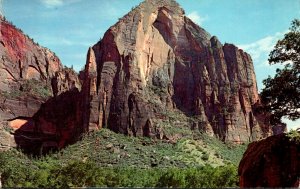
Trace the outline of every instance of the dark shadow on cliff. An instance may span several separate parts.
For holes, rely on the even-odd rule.
[[[50,152],[51,151],[55,151],[65,147],[78,141],[87,130],[87,128],[84,128],[84,120],[83,116],[84,110],[83,103],[81,99],[81,94],[76,88],[69,91],[63,93],[55,97],[53,97],[48,100],[43,104],[33,117],[23,119],[25,123],[14,132],[14,138],[18,148],[27,154],[30,154],[36,156],[42,155]]]
[[[299,159],[300,155],[300,145],[299,141],[300,137],[300,132],[293,131],[287,134],[281,134],[269,137],[260,141],[254,142],[249,145],[247,150],[244,154],[243,158],[240,163],[238,173],[240,177],[240,187],[295,187],[295,188],[299,187],[300,163]]]
[[[171,12],[167,8],[163,7],[159,9],[159,12],[157,18],[153,24],[153,25],[158,31],[161,35],[166,43],[173,49],[176,54],[174,65],[174,74],[172,78],[173,82],[174,93],[172,99],[178,109],[182,111],[186,116],[192,116],[196,114],[195,107],[195,98],[197,95],[195,92],[196,84],[196,80],[199,74],[195,68],[197,61],[199,61],[199,56],[202,56],[199,50],[203,44],[202,45],[198,39],[199,44],[194,43],[197,40],[186,27],[182,27],[178,33],[181,38],[181,41],[177,39],[173,32],[173,25],[171,20],[166,16],[164,12]],[[195,30],[206,35],[204,30],[198,26],[192,23],[189,19],[185,18],[186,22],[196,28]],[[191,44],[195,46],[188,46],[182,42],[183,38]],[[178,57],[182,58],[184,59],[178,59]],[[202,36],[197,36],[200,38]],[[197,65],[198,67],[201,65]]]

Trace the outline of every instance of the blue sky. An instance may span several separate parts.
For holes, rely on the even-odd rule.
[[[41,45],[47,47],[56,53],[64,64],[68,66],[73,65],[74,69],[78,71],[84,66],[88,47],[96,43],[108,28],[135,6],[139,4],[142,0],[0,0],[3,14],[18,27],[31,37]],[[178,0],[179,4],[184,8],[187,15],[212,35],[216,35],[222,43],[233,43],[251,54],[255,68],[259,90],[263,87],[262,80],[275,73],[276,66],[271,66],[267,64],[268,55],[278,39],[282,38],[284,33],[287,32],[291,22],[295,18],[300,18],[300,0],[193,0]],[[288,122],[290,127],[300,127],[300,121],[295,122]]]

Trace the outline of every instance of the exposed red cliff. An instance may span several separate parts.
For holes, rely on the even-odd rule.
[[[166,125],[171,128],[173,124],[189,126],[226,141],[240,143],[257,140],[270,134],[267,116],[260,112],[256,111],[260,104],[253,65],[250,55],[231,44],[221,44],[217,37],[212,36],[185,16],[183,9],[174,0],[146,0],[122,18],[106,32],[102,40],[88,50],[87,59],[85,69],[80,75],[80,82],[75,72],[63,68],[57,56],[49,50],[38,45],[7,21],[1,20],[0,53],[0,133],[0,146],[22,146],[28,149],[34,149],[61,148],[68,144],[75,142],[86,131],[99,129],[106,127],[114,131],[134,136],[145,136],[171,139],[175,137],[165,133]],[[168,113],[176,116],[178,112],[182,112],[185,118],[175,123],[166,118]]]
[[[29,37],[24,35],[22,31],[18,29],[11,24],[4,20],[1,20],[0,51],[1,62],[0,73],[0,87],[2,91],[8,91],[12,88],[10,86],[20,80],[27,79],[32,79],[45,80],[52,77],[58,71],[62,69],[62,65],[58,57],[48,49],[41,47],[35,43]]]
[[[260,141],[254,142],[250,144],[241,161],[239,167],[240,187],[291,187],[299,188],[300,162],[300,144],[292,139],[288,137],[284,134],[279,134]]]
[[[79,91],[81,87],[77,74],[73,71],[62,66],[58,57],[48,49],[40,46],[9,22],[1,18],[0,27],[1,32],[0,39],[0,150],[18,146],[28,151],[37,151],[49,148],[60,148],[75,141],[84,131],[80,129],[82,125],[80,107],[81,104]]]
[[[252,59],[249,55],[231,44],[222,45],[216,37],[212,37],[203,29],[186,17],[182,8],[174,0],[146,0],[122,18],[106,32],[102,40],[89,49],[85,71],[85,80],[83,88],[88,97],[87,101],[91,112],[89,120],[90,129],[107,127],[117,132],[137,136],[146,136],[154,134],[154,127],[158,127],[159,117],[159,112],[170,112],[177,110],[184,112],[186,116],[194,118],[194,126],[225,141],[241,142],[253,141],[267,136],[271,133],[266,120],[253,111],[260,103]]]

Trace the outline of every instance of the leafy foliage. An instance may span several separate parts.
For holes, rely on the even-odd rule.
[[[281,118],[285,116],[290,119],[293,120],[300,118],[300,54],[300,20],[296,18],[293,22],[289,32],[285,35],[283,39],[278,41],[274,49],[269,56],[269,64],[276,64],[280,63],[285,65],[283,69],[277,69],[276,74],[272,79],[269,75],[269,78],[263,81],[265,87],[261,93],[263,102],[266,106],[267,110],[272,113],[271,123],[274,124],[281,123]]]
[[[224,143],[214,137],[211,137],[205,134],[200,134],[202,135],[196,135],[195,134],[194,139],[198,140],[202,140],[207,146],[207,148],[211,149],[211,151],[215,153],[214,155],[230,162],[236,165],[238,165],[243,155],[247,148],[248,144],[241,144],[237,145],[232,143]]]
[[[45,82],[34,79],[29,79],[31,80],[25,80],[25,81],[22,86],[22,92],[25,93],[32,95],[37,96],[44,98],[50,97],[52,93],[50,85]]]
[[[175,144],[162,140],[157,140],[149,138],[128,137],[121,134],[117,134],[107,129],[103,129],[86,135],[83,140],[58,152],[44,156],[39,158],[26,156],[22,153],[16,150],[12,150],[0,153],[0,173],[2,173],[2,183],[4,187],[34,187],[38,188],[51,187],[56,188],[79,187],[186,187],[236,187],[238,182],[237,173],[237,163],[233,164],[229,163],[231,156],[229,155],[242,157],[237,152],[237,147],[226,147],[226,144],[200,133],[196,134],[189,139],[180,140]]]
[[[289,131],[291,132],[287,133],[287,137],[292,141],[293,141],[298,144],[300,144],[300,132],[296,130],[291,130]]]
[[[42,160],[29,158],[14,150],[7,153],[0,153],[0,170],[2,174],[2,182],[4,187],[34,187],[42,188],[49,187],[58,188],[81,187],[183,187],[193,188],[198,187],[236,187],[238,183],[237,171],[237,167],[231,164],[215,168],[208,165],[196,168],[164,168],[166,169],[151,168],[143,169],[135,167],[101,167],[92,161],[70,161],[65,164],[59,164],[59,162],[49,157]]]
[[[10,92],[4,91],[0,91],[2,95],[9,99],[14,98],[20,98],[30,96],[43,98],[41,99],[47,99],[52,95],[52,91],[49,81],[47,84],[47,82],[34,79],[28,79],[30,80],[26,80],[20,81],[20,86],[14,86],[12,90]]]

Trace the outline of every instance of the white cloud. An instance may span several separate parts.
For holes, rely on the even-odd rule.
[[[47,36],[42,34],[40,35],[34,35],[33,38],[34,40],[39,42],[39,43],[43,45],[43,44],[47,44],[47,46],[51,46],[55,45],[56,46],[67,46],[82,45],[80,44],[75,43],[68,39],[64,37],[56,36],[58,37],[51,36]]]
[[[59,43],[66,46],[71,46],[75,44],[71,41],[65,38],[61,38],[57,40],[59,41],[54,43]]]
[[[280,32],[276,33],[273,35],[267,36],[263,38],[248,44],[239,45],[237,46],[250,54],[253,60],[254,64],[256,68],[256,74],[260,74],[264,76],[264,78],[257,78],[258,80],[258,88],[262,87],[262,83],[261,81],[266,78],[266,74],[270,74],[271,70],[275,70],[275,68],[279,68],[282,66],[278,65],[273,65],[271,66],[268,61],[268,56],[271,51],[272,51],[278,40],[283,38],[284,34],[288,32],[289,31],[283,31],[285,32]],[[287,125],[287,130],[293,129],[300,128],[300,119],[293,121],[283,118],[283,123],[284,121]]]
[[[254,42],[247,44],[238,45],[238,47],[242,49],[250,54],[254,62],[259,67],[265,67],[269,65],[267,59],[269,54],[272,50],[276,44],[279,39],[283,38],[284,33],[286,33],[286,31],[284,32],[277,32],[276,34],[269,36],[267,36]]]
[[[82,1],[80,0],[40,0],[45,6],[49,8],[61,6],[68,4],[76,3],[77,2]]]
[[[69,39],[65,37],[59,36],[58,37],[54,36],[36,35],[33,38],[40,43],[43,44],[48,45],[45,47],[50,46],[57,46],[61,47],[76,46],[78,47],[79,46],[87,48],[96,43],[97,42],[90,39],[86,39],[80,38],[83,40],[77,40]]]
[[[200,25],[201,26],[205,20],[206,21],[208,18],[207,14],[206,16],[200,16],[200,14],[196,11],[194,11],[187,15],[187,17],[188,17],[194,22]]]
[[[49,7],[62,6],[63,4],[63,0],[41,0],[41,1],[45,6]]]

